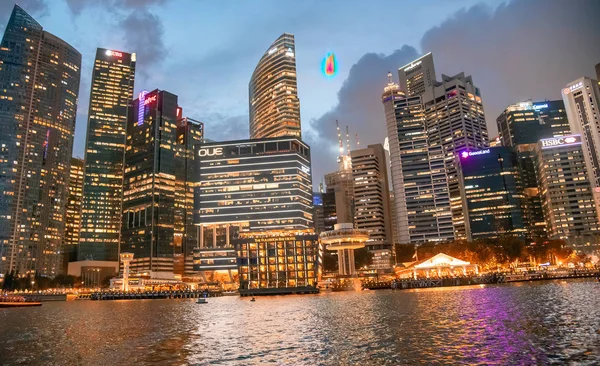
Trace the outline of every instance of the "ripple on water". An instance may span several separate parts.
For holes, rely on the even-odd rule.
[[[491,286],[395,291],[386,290],[357,293],[334,293],[309,296],[258,298],[256,302],[232,297],[212,299],[209,305],[198,306],[191,300],[87,301],[63,303],[46,303],[40,308],[0,309],[0,364],[89,365],[135,364],[142,365],[355,365],[443,364],[501,365],[560,364],[595,365],[600,363],[600,284],[589,281],[573,281]]]

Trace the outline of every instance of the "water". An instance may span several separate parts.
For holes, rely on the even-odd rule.
[[[560,364],[589,365],[600,364],[600,283],[581,280],[528,283],[520,284],[395,291],[387,290],[262,298],[250,303],[248,298],[226,297],[210,299],[208,305],[195,304],[192,299],[172,300],[89,301],[46,303],[39,308],[0,309],[0,365],[112,365],[116,364],[159,365],[400,365],[408,364],[447,365],[465,364],[476,365],[506,364],[515,365]]]

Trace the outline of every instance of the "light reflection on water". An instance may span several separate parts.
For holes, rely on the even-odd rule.
[[[600,283],[589,281],[554,282],[394,291],[389,290],[262,298],[255,302],[235,297],[211,298],[206,306],[187,300],[80,301],[64,303],[46,303],[40,308],[0,309],[0,364],[89,365],[133,364],[144,365],[270,365],[344,365],[461,364],[600,364]]]

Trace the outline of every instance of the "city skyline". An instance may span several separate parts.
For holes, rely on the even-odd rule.
[[[496,134],[495,119],[506,106],[520,100],[560,99],[561,86],[583,75],[593,77],[600,50],[585,46],[600,36],[600,31],[593,26],[591,15],[600,10],[600,3],[580,1],[577,8],[559,1],[466,1],[451,4],[439,2],[405,6],[414,13],[397,29],[403,32],[389,32],[378,23],[386,17],[383,7],[352,3],[332,14],[310,14],[312,3],[303,4],[291,15],[289,3],[282,3],[280,8],[272,9],[232,27],[239,15],[252,9],[249,5],[222,8],[217,19],[208,21],[205,27],[214,27],[224,36],[217,41],[208,39],[199,31],[201,42],[193,52],[180,47],[189,37],[181,34],[186,27],[165,27],[174,16],[186,18],[180,9],[187,8],[202,20],[205,13],[213,13],[214,5],[190,4],[184,1],[159,1],[125,2],[109,11],[107,7],[86,2],[57,2],[50,5],[39,0],[20,2],[46,28],[69,42],[83,54],[81,96],[89,92],[92,61],[97,46],[138,53],[140,75],[134,91],[160,89],[172,91],[180,96],[189,113],[206,124],[207,137],[217,140],[247,138],[248,113],[247,84],[265,46],[283,32],[293,33],[296,38],[299,95],[305,140],[317,154],[327,157],[316,162],[313,168],[315,178],[335,169],[336,146],[335,119],[350,127],[351,135],[358,133],[363,143],[382,143],[385,136],[385,123],[378,96],[386,81],[386,74],[430,51],[435,54],[437,69],[449,75],[464,71],[472,76],[482,93],[490,137]],[[82,158],[89,101],[83,96],[79,101],[74,155]],[[336,78],[328,80],[321,76],[319,68],[321,59],[327,51],[335,52],[341,69]],[[515,60],[520,66],[517,71],[495,60],[502,58],[507,50],[528,55]],[[356,32],[344,25],[359,10],[363,15],[363,22]],[[13,4],[0,6],[0,17],[8,18]],[[474,27],[486,27],[485,36],[475,36]],[[270,24],[259,31],[250,26],[256,22]],[[97,28],[110,24],[114,32],[98,32]],[[561,19],[566,19],[558,32],[551,24]],[[281,19],[281,12],[286,14],[286,21],[264,22],[269,19]],[[143,33],[136,30],[149,24],[154,24]],[[508,32],[505,24],[523,31]],[[533,18],[522,15],[535,10],[537,16]],[[469,57],[461,58],[459,52],[472,52]],[[97,16],[99,21],[89,22],[90,16]],[[338,9],[340,4],[333,2],[330,7]],[[553,54],[554,49],[568,50]],[[176,51],[179,57],[168,57]],[[232,92],[240,98],[231,99]],[[315,187],[321,181],[314,178]]]

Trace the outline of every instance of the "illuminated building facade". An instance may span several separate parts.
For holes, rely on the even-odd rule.
[[[553,137],[553,130],[550,124],[541,119],[537,109],[537,105],[530,101],[526,101],[507,106],[496,120],[500,138],[503,146],[516,146],[522,144],[526,144],[537,143],[540,139],[545,138]]]
[[[430,144],[439,144],[443,150],[449,189],[455,239],[466,239],[466,231],[456,165],[455,160],[456,155],[464,151],[476,151],[489,147],[489,140],[481,96],[478,88],[474,86],[472,77],[460,73],[452,77],[447,76],[442,74],[442,82],[436,82],[431,95],[424,94],[423,100],[427,134]]]
[[[384,106],[389,143],[392,185],[393,185],[396,223],[395,241],[402,244],[452,240],[454,237],[447,178],[442,145],[436,140],[428,139],[421,96],[407,97],[392,80],[389,73],[390,80],[383,93],[382,100]]]
[[[459,168],[460,185],[465,213],[468,240],[474,240],[484,238],[492,238],[509,235],[524,238],[527,234],[527,225],[523,210],[525,197],[523,192],[517,155],[511,147],[494,147],[482,150],[470,152],[464,152],[457,157]]]
[[[131,270],[138,272],[151,272],[151,276],[160,273],[182,274],[185,270],[185,257],[191,258],[196,239],[196,229],[193,224],[191,203],[193,184],[190,178],[194,175],[193,145],[202,142],[203,124],[188,118],[182,118],[182,110],[178,105],[178,97],[166,91],[155,90],[150,92],[143,91],[139,93],[138,98],[131,102],[128,115],[123,186],[122,230],[120,252],[133,253],[134,258],[131,262]]]
[[[312,207],[313,202],[311,173],[310,148],[299,139],[291,137],[276,138],[207,143],[196,146],[197,168],[195,203],[195,222],[198,226],[199,238],[199,248],[194,251],[194,269],[201,272],[207,282],[215,282],[219,280],[215,276],[227,275],[227,282],[235,282],[237,267],[235,249],[231,240],[242,232],[251,232],[277,230],[304,230],[313,228]]]
[[[583,77],[570,83],[563,89],[562,94],[570,125],[572,132],[581,136],[583,154],[585,161],[589,180],[596,197],[596,203],[600,206],[600,98],[600,90],[597,81],[586,77]]]
[[[269,47],[258,63],[252,75],[249,85],[250,139],[257,139],[288,136],[301,138],[300,105],[297,89],[295,49],[294,38],[292,34],[284,33]]]
[[[553,138],[554,137],[571,135],[571,129],[567,115],[566,109],[563,100],[545,100],[547,101],[534,102],[533,105],[534,109],[536,110],[541,121],[551,126]]]
[[[242,289],[254,289],[316,286],[320,273],[321,248],[317,235],[311,230],[272,230],[261,232],[241,232],[233,242],[236,248],[240,287]]]
[[[19,6],[15,6],[5,29],[0,48],[0,158],[0,272],[15,270],[24,275],[36,271],[41,275],[54,276],[61,271],[63,262],[62,247],[64,232],[64,216],[68,193],[68,187],[80,77],[81,54],[66,42],[43,30],[42,26]]]
[[[429,53],[421,57],[398,69],[399,79],[399,88],[409,97],[430,95],[436,82],[436,77],[432,53]]]
[[[365,148],[351,151],[352,167],[354,186],[354,224],[357,229],[366,229],[370,236],[365,246],[373,255],[373,267],[380,269],[390,268],[392,260],[394,239],[392,229],[387,166],[387,161],[382,144],[374,144]]]
[[[77,261],[77,252],[79,241],[81,222],[81,209],[82,201],[83,181],[84,175],[83,173],[84,163],[83,159],[73,158],[71,160],[70,175],[68,189],[69,193],[67,199],[65,215],[65,230],[63,246],[63,251],[65,255],[65,262],[73,261]]]
[[[536,145],[536,170],[544,215],[547,226],[548,237],[558,239],[565,239],[571,243],[598,235],[600,230],[597,207],[594,201],[593,188],[586,168],[586,148],[582,143],[582,135],[571,135],[563,137],[544,139]]]
[[[118,261],[120,235],[123,177],[123,163],[127,125],[127,112],[128,104],[133,98],[136,55],[118,51],[98,48],[95,56],[90,98],[86,141],[81,236],[78,256],[78,260]]]

